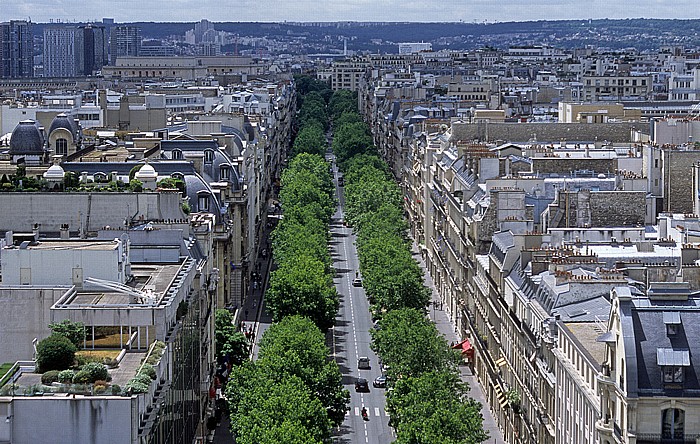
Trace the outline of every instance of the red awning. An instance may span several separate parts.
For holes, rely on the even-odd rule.
[[[453,348],[461,350],[462,354],[466,354],[469,356],[473,355],[473,347],[469,340],[465,339],[460,342],[454,345]]]

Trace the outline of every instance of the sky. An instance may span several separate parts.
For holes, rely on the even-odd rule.
[[[604,18],[617,19],[634,18],[700,19],[700,0],[440,0],[436,1],[416,0],[304,0],[296,1],[274,0],[170,0],[166,2],[151,0],[0,0],[0,20],[29,19],[38,24],[51,21],[74,22],[101,21],[103,17],[114,18],[116,22],[153,21],[195,22],[204,19],[216,22],[254,21],[265,22],[299,21],[303,22],[324,21],[392,21],[415,22],[488,22]]]

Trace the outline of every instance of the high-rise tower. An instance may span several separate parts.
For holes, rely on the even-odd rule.
[[[141,32],[140,28],[133,26],[120,25],[111,28],[110,43],[110,63],[114,64],[117,57],[124,56],[138,56],[140,52],[141,42]]]
[[[32,25],[31,21],[16,20],[0,23],[0,78],[20,78],[33,77],[33,42]]]

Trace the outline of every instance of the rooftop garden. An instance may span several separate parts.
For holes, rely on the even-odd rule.
[[[85,339],[84,324],[65,321],[50,324],[53,334],[37,343],[36,371],[40,378],[22,375],[21,380],[25,383],[8,383],[21,370],[18,365],[11,363],[3,364],[0,368],[0,396],[34,396],[52,393],[70,393],[86,395],[129,395],[147,392],[151,383],[157,376],[156,369],[167,345],[160,341],[154,341],[149,348],[147,355],[143,358],[135,376],[128,381],[123,388],[116,384],[111,384],[112,378],[108,369],[119,366],[119,358],[125,354],[125,350],[117,349],[79,350]]]

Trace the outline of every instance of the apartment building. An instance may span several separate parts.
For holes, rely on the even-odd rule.
[[[33,58],[33,42],[32,25],[31,21],[17,20],[13,20],[0,23],[0,78],[21,78],[32,77],[34,74],[33,69],[34,65]]]
[[[610,100],[614,101],[627,100],[645,100],[650,98],[652,90],[652,77],[649,75],[633,75],[612,74],[608,75],[583,75],[581,81],[583,84],[583,100],[586,102],[593,102]]]
[[[104,228],[88,239],[73,237],[86,232],[66,222],[53,233],[52,220],[33,214],[37,229],[29,235],[9,232],[2,257],[3,283],[0,292],[4,306],[2,328],[2,356],[4,363],[11,357],[20,361],[9,372],[11,384],[0,395],[0,407],[7,417],[0,427],[0,436],[12,443],[71,441],[90,438],[92,442],[121,442],[188,443],[207,434],[204,424],[209,403],[208,390],[212,383],[214,358],[213,311],[217,277],[210,261],[213,224],[209,215],[193,215],[192,228],[180,208],[180,200],[175,192],[162,193],[165,215],[179,213],[180,219],[156,219],[143,212],[140,224],[130,228]],[[110,365],[112,391],[98,391],[76,386],[52,386],[38,390],[38,376],[33,373],[32,337],[40,339],[49,335],[48,323],[67,319],[82,323],[88,328],[84,348],[92,350],[107,331],[117,340],[111,345],[121,351]],[[153,361],[156,375],[143,394],[130,393],[122,389],[141,367],[140,362],[156,352],[154,341],[160,341],[159,358]],[[92,198],[97,208],[114,208],[101,213],[100,224],[111,219],[110,226],[120,226],[118,206],[140,199],[131,193],[117,193],[108,197],[106,193]],[[34,199],[47,202],[78,203],[84,198],[74,193],[35,194]],[[69,221],[73,206],[68,205],[50,215],[62,221]],[[2,226],[22,226],[19,219]],[[21,322],[27,312],[34,315]]]

